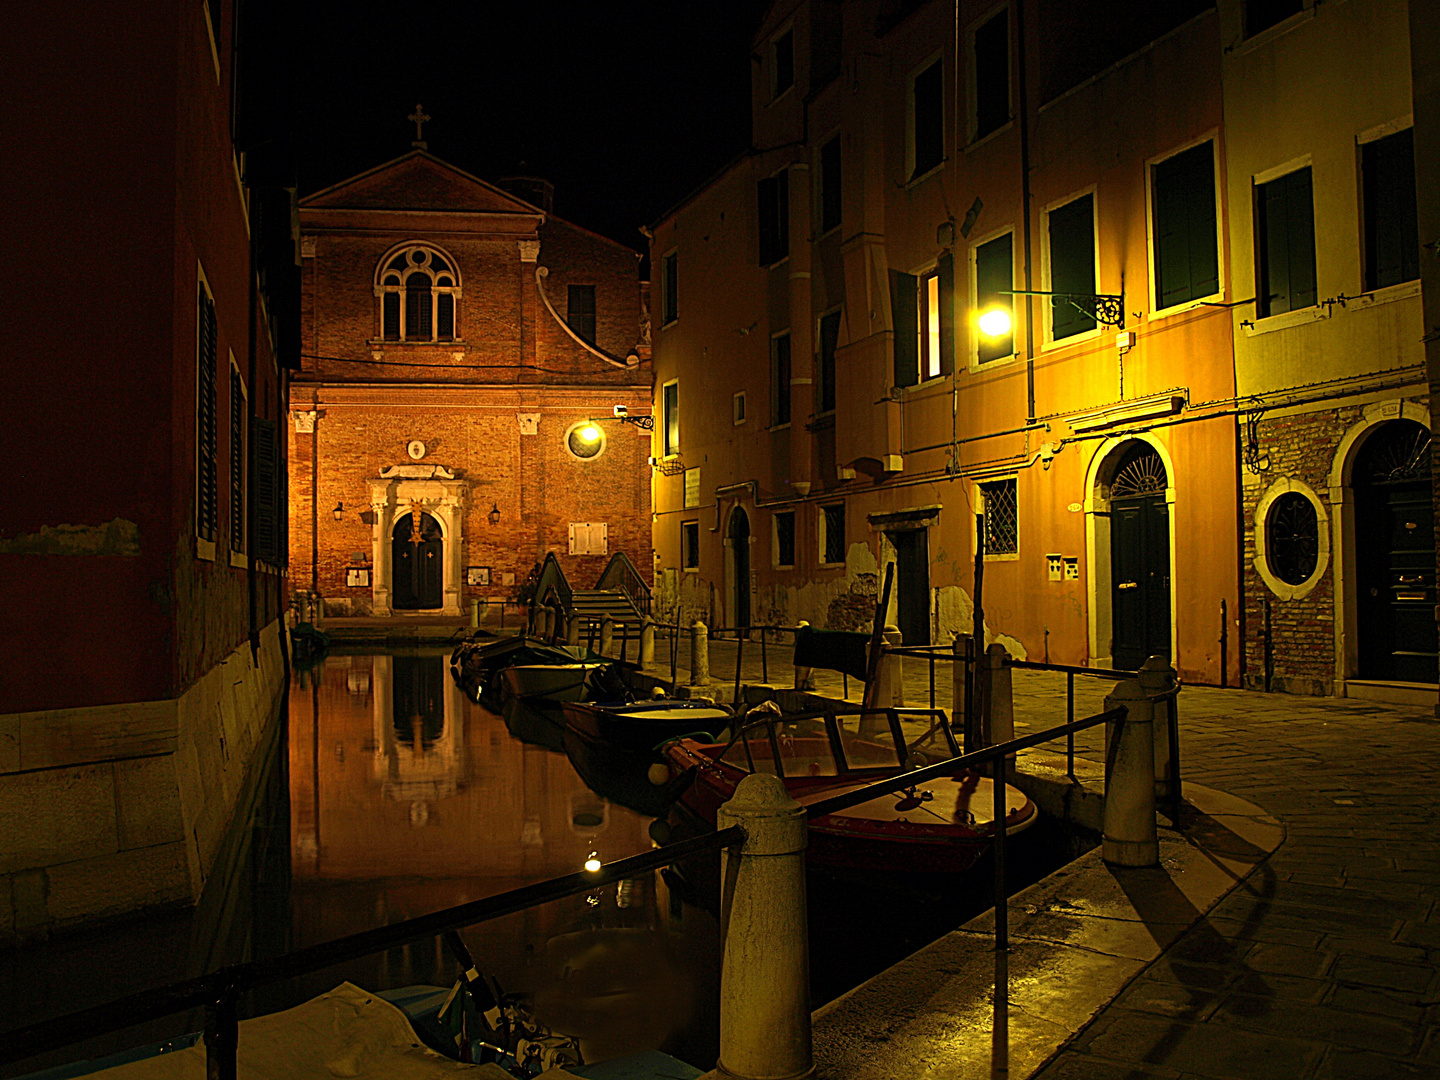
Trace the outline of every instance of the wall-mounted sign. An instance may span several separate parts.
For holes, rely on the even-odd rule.
[[[489,586],[491,582],[490,567],[486,566],[468,566],[466,570],[466,584],[471,587],[482,586]]]

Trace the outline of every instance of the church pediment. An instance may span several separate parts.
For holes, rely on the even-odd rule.
[[[417,149],[399,158],[302,199],[301,209],[361,209],[435,211],[507,214],[539,217],[543,212],[501,189]]]

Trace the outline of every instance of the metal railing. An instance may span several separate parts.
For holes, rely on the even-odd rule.
[[[229,1080],[235,1079],[239,998],[253,989],[300,976],[510,914],[660,869],[685,856],[715,851],[743,843],[744,830],[736,826],[605,864],[597,871],[579,871],[397,923],[365,931],[272,958],[224,967],[208,974],[178,982],[0,1034],[0,1064],[14,1062],[75,1043],[78,1037],[91,1038],[195,1008],[205,1008],[204,1034],[208,1077]]]
[[[734,700],[738,703],[741,693],[743,660],[746,642],[752,633],[759,632],[759,640],[762,672],[761,681],[768,684],[768,634],[788,633],[792,635],[798,633],[800,627],[775,624],[753,624],[745,626],[711,628],[708,633],[712,639],[719,640],[721,635],[732,634],[737,645],[734,672]]]
[[[562,614],[567,616],[573,609],[573,592],[563,569],[554,553],[550,552],[545,556],[530,605],[532,627],[536,609],[549,605],[552,594],[559,602]]]
[[[596,590],[617,591],[626,596],[637,611],[643,616],[648,616],[651,610],[652,592],[629,557],[622,551],[615,551],[594,585]]]

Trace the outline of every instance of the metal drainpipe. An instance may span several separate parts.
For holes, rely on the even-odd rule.
[[[1024,276],[1026,294],[1024,303],[1027,398],[1027,420],[1033,422],[1036,415],[1033,320],[1033,298],[1029,293],[1033,290],[1031,205],[1028,101],[1023,10],[1026,0],[1020,0],[1011,7],[1015,12],[1020,153],[1021,160]]]

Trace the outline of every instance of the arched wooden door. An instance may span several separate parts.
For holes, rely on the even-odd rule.
[[[1110,488],[1113,665],[1119,670],[1135,670],[1151,655],[1170,657],[1170,543],[1166,468],[1156,449],[1138,440],[1122,451]]]
[[[1431,472],[1431,434],[1421,423],[1401,418],[1383,424],[1366,440],[1356,457],[1351,479],[1355,498],[1355,563],[1356,567],[1359,677],[1363,678],[1428,683],[1437,682],[1435,542]]]
[[[441,608],[443,603],[443,536],[436,518],[418,508],[396,520],[392,535],[392,604],[396,610],[424,610]]]

